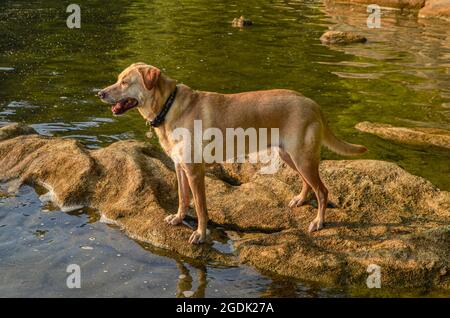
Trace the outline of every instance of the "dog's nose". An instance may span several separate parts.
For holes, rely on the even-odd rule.
[[[99,91],[98,94],[97,94],[100,99],[102,99],[106,98],[107,94],[107,93],[103,91]]]

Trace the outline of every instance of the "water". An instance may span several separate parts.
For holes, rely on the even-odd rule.
[[[113,117],[108,106],[99,102],[95,95],[96,90],[112,83],[120,71],[132,62],[143,61],[159,67],[170,76],[194,88],[225,93],[274,88],[294,89],[315,100],[321,105],[334,131],[348,141],[366,145],[370,150],[363,158],[380,159],[395,162],[410,172],[427,178],[442,189],[450,190],[450,152],[439,148],[404,145],[355,131],[354,124],[365,120],[404,126],[414,126],[450,129],[450,25],[422,20],[394,11],[383,11],[382,29],[367,30],[365,7],[360,7],[350,13],[341,7],[326,6],[318,1],[203,1],[147,1],[81,2],[82,29],[67,29],[65,6],[59,0],[26,2],[2,1],[0,13],[0,123],[23,122],[31,125],[42,134],[77,138],[93,149],[124,139],[144,139],[147,127],[136,110],[119,117]],[[118,230],[97,221],[91,210],[72,215],[56,211],[42,212],[41,204],[31,189],[24,187],[18,197],[0,199],[0,296],[38,295],[59,296],[81,295],[128,296],[183,296],[183,291],[195,289],[198,296],[307,296],[348,294],[348,292],[289,281],[256,272],[249,268],[216,268],[210,264],[192,264],[128,239]],[[367,44],[333,48],[321,45],[318,39],[327,28],[336,25],[342,30],[355,30],[370,38]],[[67,290],[65,266],[74,259],[81,264],[86,277],[86,285],[80,290]],[[255,25],[243,31],[229,27],[231,20],[242,14],[253,19]],[[336,159],[341,157],[325,150],[322,157]],[[93,245],[93,250],[80,249],[85,245]]]
[[[0,297],[157,297],[184,297],[192,292],[194,297],[263,297],[284,296],[297,297],[332,296],[343,294],[337,289],[326,289],[303,284],[290,280],[265,276],[246,266],[234,267],[222,267],[212,264],[201,264],[129,239],[117,228],[100,222],[96,213],[87,209],[66,213],[49,204],[41,203],[33,188],[24,185],[16,196],[0,196],[0,270]],[[68,288],[66,282],[71,273],[67,272],[67,267],[73,263],[81,267],[81,289]]]

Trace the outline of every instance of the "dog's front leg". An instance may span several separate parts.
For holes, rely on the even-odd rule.
[[[190,200],[189,185],[187,177],[185,172],[182,168],[180,164],[176,164],[175,166],[178,185],[178,193],[179,201],[178,210],[176,214],[169,215],[165,219],[166,222],[172,225],[176,225],[180,224],[183,220],[185,216],[187,210],[189,206]]]
[[[193,195],[195,208],[197,216],[198,221],[198,225],[197,230],[193,232],[189,240],[190,244],[196,244],[203,243],[206,238],[206,232],[208,219],[206,203],[205,184],[205,177],[204,164],[200,163],[196,163],[194,164],[184,164],[183,168],[186,174],[188,181],[190,187]]]

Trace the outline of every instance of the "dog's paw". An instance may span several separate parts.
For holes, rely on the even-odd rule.
[[[164,219],[168,224],[173,225],[177,225],[183,222],[183,218],[181,217],[177,214],[173,214],[168,216]]]
[[[298,196],[293,197],[288,206],[290,207],[288,208],[293,208],[298,207],[304,204],[306,200],[306,198],[300,196],[300,195],[296,195]]]
[[[205,239],[206,239],[206,235],[203,234],[199,231],[197,230],[193,232],[189,239],[189,243],[192,244],[199,244],[204,243]]]
[[[314,219],[310,224],[308,230],[310,233],[316,231],[318,231],[323,228],[323,223],[322,221],[318,219]]]

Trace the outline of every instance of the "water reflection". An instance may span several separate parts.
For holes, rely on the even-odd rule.
[[[201,265],[196,269],[196,276],[197,280],[195,289],[193,289],[193,279],[187,267],[181,262],[177,261],[177,266],[180,272],[177,285],[177,297],[186,297],[201,298],[205,297],[205,291],[207,286],[207,282],[206,267]]]

